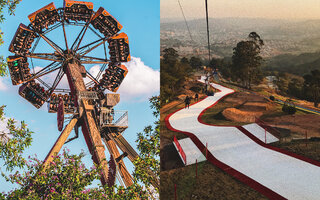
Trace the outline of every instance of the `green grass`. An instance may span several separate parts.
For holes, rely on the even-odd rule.
[[[160,195],[161,199],[167,199],[169,200],[174,199],[174,186],[176,183],[177,191],[177,199],[182,200],[200,199],[198,200],[207,199],[224,199],[228,200],[241,199],[268,199],[248,186],[230,176],[220,169],[216,167],[206,160],[205,162],[198,163],[198,176],[196,179],[196,164],[191,165],[181,168],[161,172],[161,182]]]
[[[315,141],[302,139],[300,140],[294,140],[288,143],[281,143],[279,142],[273,143],[270,145],[283,149],[287,150],[287,151],[295,153],[306,157],[320,162],[320,141]]]

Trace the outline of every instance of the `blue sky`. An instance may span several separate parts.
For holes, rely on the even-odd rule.
[[[135,141],[136,137],[136,133],[142,131],[144,127],[150,124],[155,120],[149,107],[148,97],[159,93],[159,71],[160,65],[159,61],[160,41],[160,7],[159,0],[143,0],[135,1],[129,0],[105,1],[93,0],[95,10],[102,6],[124,26],[121,32],[125,32],[129,38],[130,50],[133,61],[127,64],[129,71],[128,75],[119,89],[122,101],[114,109],[123,110],[128,110],[129,114],[129,127],[124,133],[124,135],[132,146],[136,147]],[[12,86],[9,78],[0,78],[0,105],[7,105],[6,110],[6,117],[12,117],[20,121],[24,120],[28,125],[29,129],[34,132],[33,136],[34,140],[31,148],[26,151],[27,156],[37,154],[38,158],[43,160],[60,134],[57,129],[56,114],[49,114],[44,104],[43,108],[37,109],[30,104],[24,99],[18,95],[18,86]],[[30,0],[23,0],[18,6],[16,10],[15,16],[11,16],[5,15],[6,19],[5,23],[0,26],[4,34],[4,44],[0,48],[0,54],[5,57],[12,55],[8,50],[8,46],[20,22],[29,25],[28,15],[53,1],[43,0],[42,1]],[[84,160],[87,166],[91,166],[92,162],[82,134],[80,134],[80,138],[64,146],[70,149],[72,153],[78,153],[83,149],[87,154]],[[13,188],[11,184],[6,183],[4,179],[0,178],[1,191],[8,191]],[[59,44],[64,41],[62,35],[50,35],[51,39]],[[84,40],[88,40],[82,44],[88,43],[94,40],[89,33]],[[78,29],[73,29],[73,32],[68,32],[70,38],[77,34]],[[39,50],[52,52],[51,49],[43,45]],[[62,7],[63,1],[54,1],[56,7]],[[34,66],[41,67],[45,67],[44,63],[40,62]],[[132,165],[126,161],[131,171],[133,169]],[[75,135],[72,132],[70,136]]]

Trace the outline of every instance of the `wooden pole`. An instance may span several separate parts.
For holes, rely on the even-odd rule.
[[[118,161],[120,162],[116,162],[117,166],[119,170],[119,172],[127,188],[133,184],[133,179],[131,175],[128,171],[123,161],[123,160]],[[120,152],[118,150],[116,145],[114,141],[110,139],[111,140],[105,140],[106,145],[109,151],[114,157],[115,159],[119,157],[120,156]]]
[[[266,128],[265,131],[265,145],[267,143],[266,132]]]
[[[177,200],[177,188],[175,183],[174,187],[175,199],[176,200]]]
[[[71,90],[71,94],[74,98],[76,102],[75,103],[78,108],[78,111],[80,115],[81,120],[82,132],[86,141],[90,153],[91,153],[93,161],[98,164],[102,166],[102,172],[101,181],[104,186],[107,183],[108,177],[108,165],[105,154],[105,148],[102,142],[101,136],[98,128],[95,122],[94,117],[92,114],[93,108],[89,103],[87,99],[79,99],[78,93],[87,91],[84,82],[83,78],[80,71],[80,66],[75,63],[67,63],[64,67],[67,77],[69,85]]]
[[[47,155],[44,161],[44,166],[46,166],[53,160],[53,156],[56,154],[58,154],[61,149],[63,145],[66,141],[72,130],[76,124],[78,120],[77,118],[73,118],[65,128],[62,133],[61,133],[59,137],[50,151]]]
[[[198,169],[197,171],[197,163],[198,165],[197,160],[196,158],[196,178],[197,180],[197,176],[198,172],[197,174]]]
[[[307,135],[307,131],[305,131],[306,143],[306,148],[307,146],[308,140]]]
[[[207,147],[208,143],[206,143],[206,158],[207,160],[208,148]]]

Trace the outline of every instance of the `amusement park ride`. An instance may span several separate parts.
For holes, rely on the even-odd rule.
[[[116,178],[127,187],[133,184],[132,177],[125,165],[123,158],[127,156],[132,163],[139,156],[122,135],[128,126],[128,116],[126,111],[115,111],[113,107],[120,101],[120,95],[113,93],[104,93],[105,90],[116,92],[128,72],[127,68],[120,63],[130,61],[128,38],[125,33],[118,33],[122,28],[121,24],[101,6],[95,13],[92,2],[88,2],[65,0],[62,8],[58,8],[52,3],[29,15],[30,25],[20,24],[12,40],[9,49],[14,55],[7,58],[10,75],[13,85],[22,84],[19,89],[19,94],[38,109],[47,101],[49,113],[57,113],[58,125],[58,130],[62,132],[58,139],[44,160],[44,165],[48,165],[53,160],[53,155],[58,153],[64,144],[78,137],[78,128],[81,127],[88,148],[94,162],[103,166],[101,182],[110,186],[114,184]],[[62,26],[65,50],[46,36],[48,33]],[[74,42],[69,47],[65,26],[75,26],[82,27]],[[51,46],[54,53],[34,53],[41,39]],[[85,69],[86,64],[103,64],[96,78]],[[81,46],[85,35],[89,29],[100,39]],[[51,61],[49,65],[36,72],[33,65],[33,59]],[[51,86],[40,78],[54,71],[58,72]],[[93,57],[88,54],[100,46],[104,47],[104,58]],[[57,87],[64,74],[67,78],[70,89],[58,89]],[[106,161],[105,150],[104,142],[110,154],[110,161]],[[77,136],[67,139],[73,129]],[[159,188],[159,180],[155,179],[153,186]],[[107,59],[107,52],[106,43],[108,43],[110,57]],[[71,118],[65,118],[64,114],[72,114]],[[91,81],[85,83],[84,78],[88,77]],[[64,121],[70,119],[68,124],[64,127]],[[32,68],[30,68],[28,60],[31,60]],[[146,170],[153,176],[152,172]]]

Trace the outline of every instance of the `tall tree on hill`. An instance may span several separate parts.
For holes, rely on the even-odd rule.
[[[182,87],[185,80],[191,74],[192,70],[192,69],[189,64],[190,63],[183,62],[179,62],[178,58],[179,56],[176,50],[172,48],[169,48],[164,50],[164,54],[163,58],[160,63],[161,71],[160,69],[161,77],[160,75],[161,86],[160,91],[161,95],[160,100],[161,98],[161,103],[162,105],[169,101],[173,99],[173,97],[177,95],[179,91]]]
[[[253,83],[259,83],[262,79],[261,71],[260,66],[262,62],[262,58],[260,55],[261,49],[264,44],[263,40],[260,37],[256,32],[251,32],[248,37],[248,40],[239,42],[233,50],[232,63],[232,68],[234,79],[240,79],[244,86],[250,89]]]
[[[306,94],[311,94],[314,104],[315,107],[318,107],[320,100],[320,71],[319,70],[315,70],[311,71],[311,73],[304,76],[305,81],[304,82],[304,86]]]
[[[174,65],[178,60],[179,55],[175,49],[173,48],[166,48],[168,49],[164,49],[163,52],[164,52],[163,59],[164,63],[171,65]]]
[[[209,63],[209,66],[207,66],[213,69],[217,68],[219,64],[220,61],[221,63],[221,60],[214,58],[213,57]]]
[[[189,63],[189,62],[188,58],[184,57],[182,58],[181,58],[180,62],[183,63]]]
[[[301,98],[299,99],[304,98],[303,92],[302,87],[303,89],[303,80],[301,80],[296,78],[292,78],[288,84],[288,94],[294,97]]]
[[[200,58],[198,57],[193,57],[195,56],[191,57],[190,62],[191,67],[194,69],[198,69],[202,64],[202,62]]]

